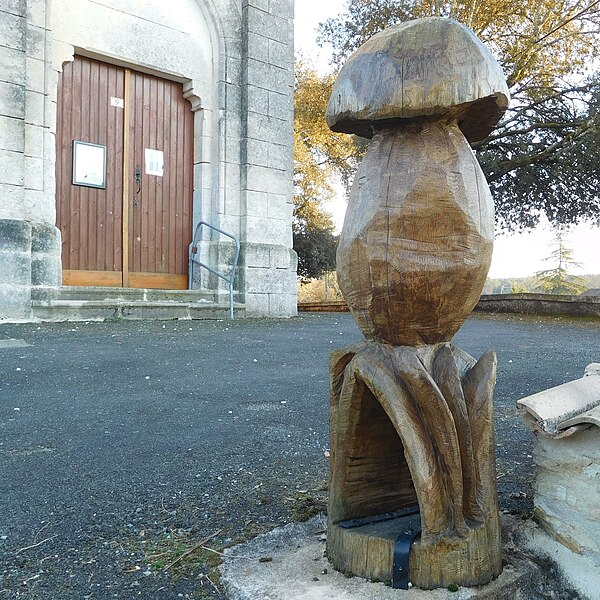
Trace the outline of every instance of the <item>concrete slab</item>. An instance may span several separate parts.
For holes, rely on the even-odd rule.
[[[532,523],[528,523],[520,532],[518,539],[522,549],[549,560],[556,566],[559,576],[563,579],[565,587],[575,592],[582,598],[589,600],[600,600],[600,563],[593,556],[574,552],[548,535],[544,530]]]
[[[464,600],[474,598],[481,600],[534,600],[548,597],[546,586],[540,584],[544,578],[536,564],[524,557],[511,556],[499,578],[485,586],[474,588],[460,588],[455,592],[443,589],[429,591],[412,588],[408,590],[395,590],[380,583],[373,583],[357,577],[349,578],[334,570],[325,556],[325,520],[323,516],[319,516],[306,523],[293,523],[260,536],[249,542],[229,549],[221,569],[222,578],[229,600]]]
[[[35,319],[39,321],[52,321],[56,322],[69,321],[100,321],[108,319],[147,320],[158,320],[225,319],[229,318],[229,305],[206,302],[177,302],[172,300],[162,301],[152,301],[113,299],[106,300],[60,300],[36,301],[32,303]],[[236,317],[245,317],[245,306],[236,304],[233,309]]]
[[[58,290],[56,299],[88,301],[99,300],[116,300],[164,302],[169,301],[194,303],[192,302],[215,302],[215,291],[201,290],[166,290],[135,288],[109,287],[67,286],[63,286]]]

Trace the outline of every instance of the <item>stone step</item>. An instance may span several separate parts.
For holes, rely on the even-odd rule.
[[[62,286],[54,299],[59,300],[78,300],[82,301],[105,300],[116,300],[162,302],[166,301],[189,302],[215,301],[215,292],[207,290],[169,290],[111,287]]]
[[[216,319],[229,319],[229,304],[204,301],[187,302],[128,300],[116,299],[94,300],[74,300],[55,299],[47,301],[32,301],[33,318],[43,321],[85,321],[115,319],[137,320]],[[240,304],[234,304],[234,317],[239,318],[245,317],[245,306]]]

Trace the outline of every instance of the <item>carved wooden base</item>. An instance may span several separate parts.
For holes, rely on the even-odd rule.
[[[419,506],[422,530],[421,539],[413,545],[410,555],[409,577],[413,584],[428,589],[454,584],[473,585],[487,583],[501,572],[501,546],[496,487],[492,401],[496,369],[495,355],[489,352],[478,361],[449,343],[418,347],[396,346],[374,342],[365,342],[331,355],[331,426],[332,448],[327,553],[334,566],[342,571],[376,580],[391,581],[393,548],[399,526],[393,520],[344,530],[337,523]]]
[[[469,530],[465,538],[457,538],[423,539],[415,543],[411,551],[411,559],[410,578],[414,585],[422,588],[445,587],[452,583],[464,586],[482,585],[497,577],[502,571],[501,534],[499,515],[498,510],[492,510],[483,524]]]
[[[471,530],[465,538],[416,541],[411,548],[409,578],[413,585],[425,589],[448,586],[453,583],[464,586],[482,585],[498,576],[502,570],[502,557],[498,548],[500,537],[500,528],[498,512],[487,518],[485,524]],[[400,529],[396,520],[392,520],[347,530],[329,521],[327,532],[327,555],[334,567],[342,572],[391,585],[394,548]]]

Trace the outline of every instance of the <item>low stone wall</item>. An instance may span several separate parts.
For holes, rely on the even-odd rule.
[[[304,302],[298,303],[298,312],[349,312],[349,309],[345,301],[324,302]]]
[[[502,313],[516,313],[538,315],[588,317],[600,317],[600,296],[581,296],[523,293],[519,294],[508,294],[482,295],[474,310],[483,312]],[[298,312],[349,312],[345,301],[327,302],[304,302],[298,304]]]
[[[600,317],[600,296],[583,296],[521,293],[516,294],[482,295],[475,309],[477,311],[487,312],[514,313],[557,316],[561,315],[581,317]]]

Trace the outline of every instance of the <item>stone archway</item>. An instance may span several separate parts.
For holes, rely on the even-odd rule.
[[[114,9],[84,0],[60,0],[54,3],[54,45],[53,62],[56,80],[61,78],[62,64],[71,62],[78,56],[101,61],[154,80],[171,81],[183,87],[182,96],[191,105],[193,125],[190,143],[193,160],[189,172],[191,207],[185,236],[191,239],[194,223],[203,218],[210,218],[218,209],[218,192],[220,188],[221,171],[222,135],[219,119],[218,102],[224,77],[222,53],[224,44],[213,8],[205,3],[193,0],[183,3],[179,13],[167,11],[163,3],[157,1],[145,3],[141,15],[139,7],[119,11],[118,18]],[[181,266],[181,274],[187,288],[187,270]],[[57,86],[53,85],[51,93],[56,101]],[[171,283],[160,287],[182,287]],[[178,254],[187,255],[187,248]],[[69,267],[63,259],[63,268]]]

